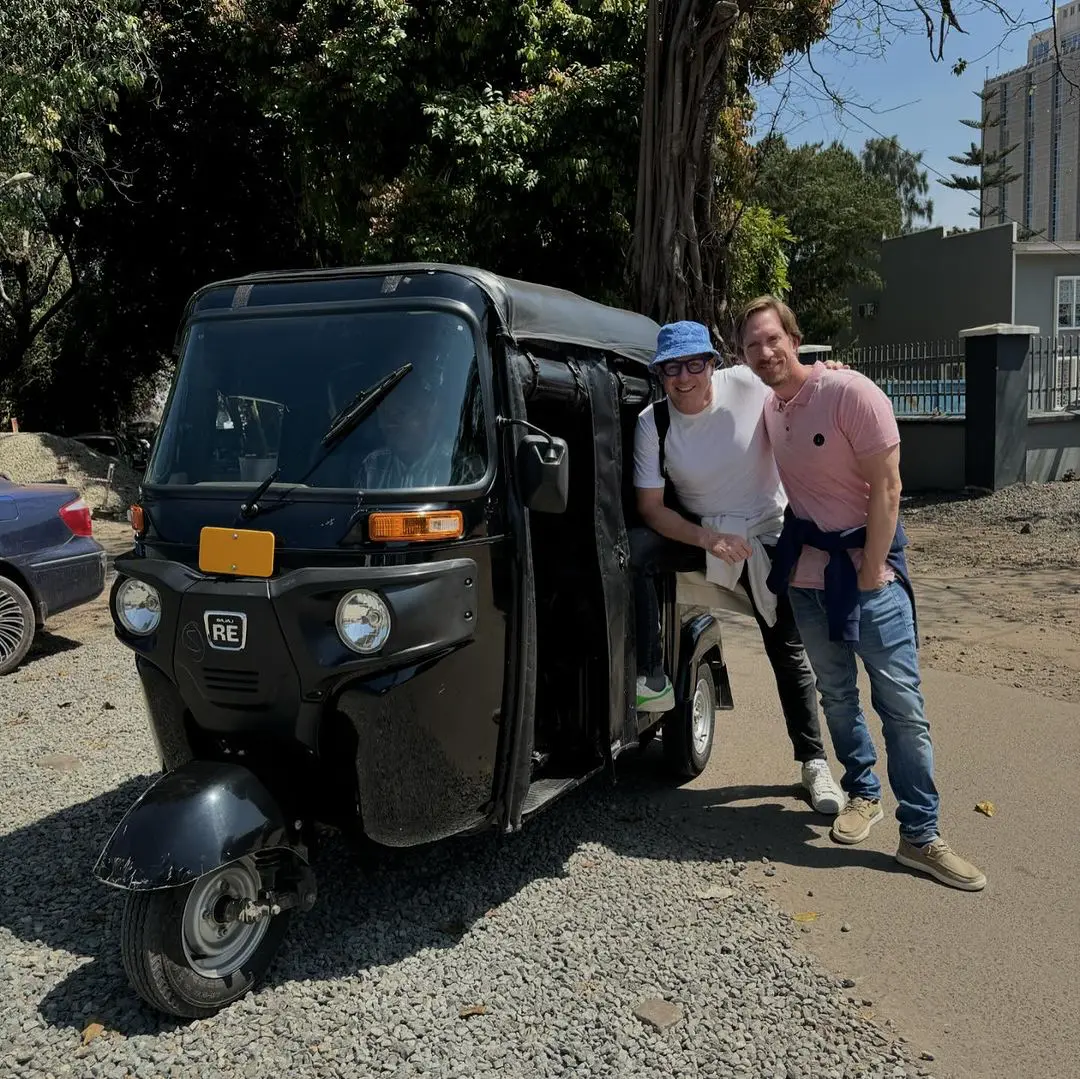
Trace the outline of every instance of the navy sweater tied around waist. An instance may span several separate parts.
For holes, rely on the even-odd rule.
[[[825,532],[811,521],[796,517],[788,506],[785,510],[783,528],[775,549],[767,585],[774,594],[786,594],[791,576],[805,545],[828,552],[829,559],[824,572],[824,595],[830,640],[854,643],[859,641],[860,609],[860,595],[857,571],[848,551],[865,547],[867,531],[865,526],[843,531]],[[918,627],[915,612],[915,599],[904,551],[908,541],[899,519],[886,561],[910,597],[915,625],[915,641],[918,648]]]

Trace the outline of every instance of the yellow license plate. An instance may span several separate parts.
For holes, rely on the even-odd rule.
[[[274,565],[275,537],[273,532],[210,527],[204,527],[200,534],[199,557],[199,569],[206,573],[261,577],[271,577]]]

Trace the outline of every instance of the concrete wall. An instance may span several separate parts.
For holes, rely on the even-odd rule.
[[[1015,226],[1011,223],[971,232],[945,236],[942,228],[930,229],[882,241],[879,271],[884,286],[880,292],[860,287],[851,291],[853,335],[858,344],[885,344],[955,339],[961,329],[998,322],[1013,323],[1013,245]],[[876,313],[870,317],[859,316],[859,304],[870,301],[878,303]]]
[[[1063,479],[1066,473],[1071,471],[1076,477],[1080,477],[1080,413],[1068,413],[1055,415],[1040,415],[1029,418],[1026,462],[1028,482],[1047,482]]]
[[[965,486],[965,421],[961,418],[943,418],[919,419],[898,418],[901,440],[901,476],[904,493],[962,490]],[[1026,460],[1027,482],[1036,483],[1062,480],[1069,472],[1080,478],[1080,413],[1031,416],[1028,422]]]
[[[932,491],[961,490],[965,485],[965,421],[961,418],[943,418],[917,419],[898,418],[901,441],[901,479],[904,492],[911,493]]]
[[[1075,254],[1059,253],[1025,254],[1021,246],[1016,252],[1015,286],[1015,320],[1018,324],[1038,326],[1041,335],[1049,336],[1055,333],[1056,312],[1055,277],[1060,276],[1075,276],[1080,274],[1080,258]]]

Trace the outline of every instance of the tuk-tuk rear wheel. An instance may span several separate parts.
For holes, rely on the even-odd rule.
[[[710,758],[715,732],[716,710],[716,697],[710,669],[704,664],[695,671],[694,690],[689,701],[680,702],[664,721],[661,734],[664,757],[669,769],[679,778],[695,778],[703,772]]]
[[[230,899],[256,899],[259,891],[259,872],[250,858],[239,860],[182,887],[127,894],[121,926],[121,958],[132,986],[147,1003],[165,1013],[186,1018],[207,1018],[248,992],[266,972],[288,926],[290,910],[250,924],[222,919],[224,904]]]

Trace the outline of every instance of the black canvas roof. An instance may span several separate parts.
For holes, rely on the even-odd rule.
[[[505,328],[519,344],[576,344],[608,351],[646,365],[655,353],[658,326],[653,320],[634,312],[601,304],[565,290],[501,276],[475,267],[434,263],[397,263],[390,264],[315,270],[258,273],[227,281],[216,282],[200,293],[226,286],[256,285],[262,283],[355,278],[359,277],[443,273],[465,278],[484,292],[498,310]]]

